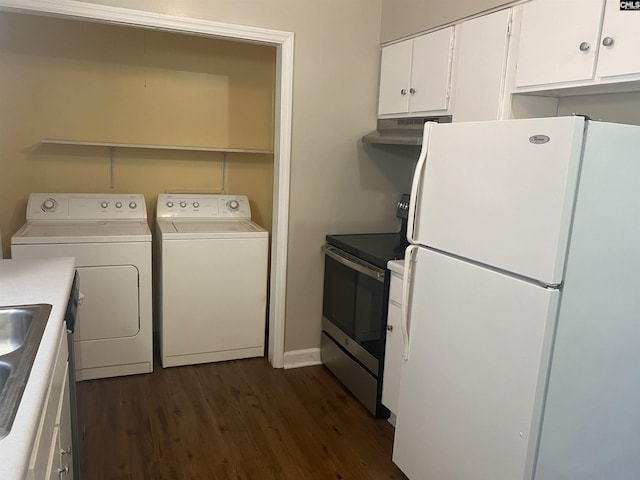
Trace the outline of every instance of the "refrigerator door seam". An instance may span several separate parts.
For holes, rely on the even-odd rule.
[[[526,283],[532,284],[544,289],[551,290],[558,290],[562,288],[562,283],[556,283],[552,284],[541,281],[537,279],[528,277],[506,270],[461,256],[425,245],[415,245],[420,247],[455,259],[481,268],[501,274]],[[408,248],[406,255],[409,254]]]

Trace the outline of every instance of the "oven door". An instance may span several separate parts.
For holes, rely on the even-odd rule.
[[[353,256],[331,245],[325,245],[323,249],[325,256],[325,267],[323,305],[323,330],[354,357],[377,378],[384,353],[384,330],[386,303],[385,287],[386,271]]]

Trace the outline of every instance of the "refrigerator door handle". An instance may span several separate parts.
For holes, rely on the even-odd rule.
[[[408,320],[408,316],[410,296],[409,294],[410,280],[412,272],[412,265],[416,262],[415,255],[419,247],[415,245],[409,245],[406,250],[405,255],[405,266],[403,274],[401,311],[401,324],[403,340],[403,357],[404,361],[408,361],[409,357],[409,341]]]
[[[417,199],[421,181],[422,173],[426,160],[429,147],[429,141],[431,129],[433,125],[436,125],[436,122],[426,122],[424,125],[424,129],[422,146],[413,177],[409,203],[407,229],[407,239],[409,243],[414,243],[414,236],[415,214]]]

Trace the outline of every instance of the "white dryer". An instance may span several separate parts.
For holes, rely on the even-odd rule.
[[[152,337],[152,237],[147,221],[144,196],[134,194],[83,194],[31,193],[27,207],[26,223],[11,238],[11,253],[13,258],[41,258],[59,256],[75,256],[81,291],[84,296],[74,336],[76,379],[83,380],[151,372],[153,368]]]
[[[157,203],[156,242],[156,272],[161,360],[164,367],[264,356],[267,292],[268,246],[268,232],[253,222],[247,197],[243,195],[194,195],[160,194]]]

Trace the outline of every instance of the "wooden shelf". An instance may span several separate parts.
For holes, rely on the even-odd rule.
[[[162,145],[146,144],[123,143],[84,141],[53,139],[44,139],[40,141],[43,144],[65,145],[88,146],[116,148],[154,149],[160,150],[195,151],[234,153],[265,154],[273,154],[273,150],[247,149],[240,149],[213,147],[197,146]]]

